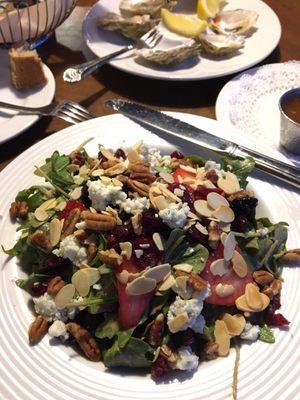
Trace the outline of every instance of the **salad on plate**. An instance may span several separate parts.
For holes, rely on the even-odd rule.
[[[40,166],[35,168],[35,175],[44,178],[47,183],[20,190],[9,210],[11,219],[18,222],[18,240],[13,248],[5,251],[8,255],[17,257],[21,269],[29,275],[26,279],[17,279],[16,284],[31,295],[35,318],[29,328],[29,343],[34,346],[48,333],[52,341],[60,340],[67,345],[72,344],[89,360],[103,363],[108,368],[122,367],[149,370],[153,379],[158,380],[165,377],[174,370],[195,371],[201,362],[227,356],[232,345],[238,350],[242,343],[260,340],[274,344],[273,327],[287,327],[290,323],[279,311],[282,282],[281,269],[299,258],[299,250],[286,250],[288,226],[283,222],[272,223],[268,218],[256,218],[257,199],[252,191],[246,188],[247,178],[255,165],[251,157],[241,160],[222,158],[220,164],[194,155],[185,155],[176,150],[164,156],[156,148],[147,148],[142,141],[127,149],[120,148],[113,151],[100,145],[97,157],[92,157],[84,148],[85,143],[67,156],[56,151]]]

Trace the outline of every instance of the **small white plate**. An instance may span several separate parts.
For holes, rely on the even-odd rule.
[[[48,81],[46,85],[34,89],[18,90],[13,87],[10,81],[7,50],[0,50],[0,101],[27,107],[36,107],[45,106],[51,103],[54,97],[55,91],[55,80],[51,71],[46,65],[43,65],[46,77]],[[0,108],[0,144],[14,137],[22,132],[33,124],[38,121],[39,117],[32,115],[21,115],[17,112],[6,109]]]
[[[216,117],[223,124],[241,131],[243,135],[248,135],[258,149],[262,141],[275,153],[275,157],[283,161],[300,165],[300,155],[295,155],[288,152],[279,145],[280,137],[280,114],[278,104],[280,96],[286,91],[295,87],[300,87],[300,62],[294,61],[290,62],[266,65],[258,68],[253,68],[235,77],[224,86],[219,94],[216,104]]]
[[[231,56],[219,57],[202,55],[198,58],[191,58],[173,67],[155,67],[149,64],[136,63],[131,52],[119,57],[109,63],[119,69],[133,74],[155,79],[172,80],[200,80],[214,78],[238,72],[257,64],[269,55],[278,44],[281,34],[281,26],[277,16],[271,8],[261,0],[228,0],[225,9],[233,9],[242,8],[256,11],[259,15],[256,25],[257,29],[250,37],[246,38],[245,47]],[[118,50],[123,46],[128,45],[130,42],[117,33],[102,30],[97,27],[97,20],[107,12],[119,13],[119,0],[101,0],[92,7],[86,16],[83,25],[83,34],[87,44],[93,53],[100,57]],[[165,35],[156,48],[170,48],[189,40],[170,32],[160,24],[160,28]],[[196,5],[196,0],[186,0],[179,3],[175,11],[195,15]]]

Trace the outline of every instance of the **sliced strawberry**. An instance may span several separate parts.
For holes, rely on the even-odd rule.
[[[130,329],[135,326],[139,323],[141,317],[148,306],[151,299],[153,295],[153,292],[148,293],[143,295],[128,295],[126,292],[126,285],[122,284],[119,281],[117,284],[119,304],[118,316],[119,322],[124,330]],[[126,260],[117,268],[118,272],[125,270],[131,273],[135,273],[139,272],[137,265],[131,260]]]
[[[218,305],[223,305],[230,306],[235,304],[235,300],[240,296],[244,294],[246,284],[253,281],[252,276],[250,272],[243,278],[238,277],[232,268],[232,263],[228,267],[228,271],[222,276],[217,275],[213,275],[210,270],[210,266],[214,260],[223,258],[223,245],[220,244],[218,248],[212,253],[210,255],[207,261],[204,269],[201,274],[201,277],[209,282],[211,289],[211,295],[205,299],[206,302],[211,304]],[[216,294],[216,287],[219,283],[223,284],[232,285],[235,291],[230,295],[226,297],[221,297]],[[240,251],[239,248],[236,248],[237,251]]]
[[[84,204],[77,200],[69,200],[66,205],[66,206],[63,211],[61,211],[59,215],[60,219],[64,219],[68,217],[69,213],[74,209],[77,208],[81,211],[82,211],[86,210],[86,206],[85,208]]]
[[[182,180],[186,178],[193,178],[196,176],[180,168],[177,168],[173,173],[173,177],[175,182],[177,183],[181,183],[181,181],[179,177],[180,176]]]

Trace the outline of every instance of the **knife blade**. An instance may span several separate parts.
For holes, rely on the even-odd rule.
[[[221,138],[185,122],[154,109],[130,101],[118,99],[112,99],[105,102],[106,106],[126,116],[151,128],[155,128],[156,131],[186,140],[203,148],[211,150],[221,155],[226,155],[233,158],[237,158],[241,159],[247,156],[252,156],[255,160],[255,167],[275,177],[300,189],[300,168],[295,167],[250,149],[244,147],[226,139]]]

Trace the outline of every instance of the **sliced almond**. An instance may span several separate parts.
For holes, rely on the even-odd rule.
[[[97,283],[100,278],[101,275],[98,269],[96,268],[89,267],[84,270],[84,274],[86,274],[88,278],[90,286],[95,285],[93,284]]]
[[[168,325],[170,332],[175,333],[179,331],[188,321],[189,320],[188,316],[186,312],[183,313],[179,315],[178,315],[169,321],[168,320]]]
[[[171,174],[164,171],[162,171],[162,173],[161,171],[159,175],[163,180],[164,178],[164,181],[171,184],[174,183],[174,179],[172,175]]]
[[[180,165],[180,169],[181,169],[195,175],[197,174],[197,170],[194,168],[188,165]]]
[[[230,223],[234,220],[235,216],[233,210],[229,207],[225,205],[220,205],[212,214],[212,216],[218,219],[219,221],[227,223]]]
[[[73,284],[68,284],[64,286],[60,289],[60,290],[55,297],[54,301],[56,306],[58,309],[62,309],[66,307],[69,304],[73,297],[75,293],[75,288]]]
[[[128,271],[124,270],[120,273],[115,275],[120,283],[125,285],[126,284],[127,284],[129,277],[129,275]]]
[[[144,277],[154,279],[156,282],[157,283],[161,281],[170,273],[171,269],[171,268],[170,264],[162,264],[157,266],[156,266],[149,269],[143,274]]]
[[[225,197],[215,192],[210,192],[207,196],[207,200],[208,204],[212,209],[216,209],[220,206],[223,205],[229,206],[229,204]]]
[[[49,210],[55,208],[57,204],[57,200],[54,198],[50,198],[52,199],[47,200],[39,206],[39,209],[45,210]]]
[[[218,296],[222,298],[230,296],[234,292],[234,288],[233,285],[229,284],[222,284],[220,283],[216,285],[215,291],[217,295]]]
[[[193,268],[194,267],[190,264],[184,263],[180,264],[177,264],[172,267],[176,270],[183,271],[188,273],[192,272]]]
[[[161,185],[160,188],[163,195],[172,202],[181,202],[181,199],[178,197],[164,185]]]
[[[156,280],[151,278],[146,278],[145,276],[141,276],[135,279],[126,286],[126,293],[129,295],[140,295],[148,293],[155,289],[156,285]]]
[[[198,231],[204,235],[208,235],[208,232],[205,226],[204,226],[198,222],[195,225],[195,227]]]
[[[223,259],[220,259],[213,261],[210,266],[210,270],[213,275],[216,276],[218,275],[221,276],[225,275],[228,271],[228,269],[226,266],[226,261]]]
[[[184,292],[185,292],[187,288],[187,284],[189,277],[190,276],[180,276],[176,278],[176,285],[175,285],[171,288],[177,287]]]
[[[94,177],[99,177],[103,175],[104,171],[104,169],[97,169],[93,171],[91,175]]]
[[[223,172],[223,176],[219,178],[217,184],[220,189],[221,189],[228,195],[238,192],[240,189],[240,185],[238,179],[235,174],[232,174],[234,173],[227,171],[229,172]]]
[[[223,232],[222,232],[220,237],[221,241],[222,244],[225,245],[225,242],[227,237],[227,233]]]
[[[240,277],[240,278],[244,278],[247,274],[248,272],[248,268],[247,264],[245,260],[241,254],[235,250],[233,253],[232,260],[232,264],[234,272],[235,270],[236,275]]]
[[[216,186],[209,180],[204,180],[202,184],[205,188],[212,189],[216,188]]]
[[[270,300],[270,298],[266,295],[264,293],[260,293],[261,298],[263,305],[261,311],[262,311],[269,306]]]
[[[84,269],[80,269],[73,274],[71,281],[80,296],[85,297],[89,293],[90,287],[90,283],[89,276],[84,272],[89,268],[82,268]]]
[[[123,184],[120,180],[116,178],[112,178],[112,182],[114,186],[118,186],[122,187],[123,185]]]
[[[119,244],[122,252],[121,253],[122,257],[123,255],[128,260],[131,258],[132,254],[132,244],[129,242],[122,242],[120,243]]]
[[[216,320],[214,331],[215,340],[218,345],[218,354],[221,356],[225,356],[229,353],[230,345],[230,338],[228,330],[226,325],[224,321],[220,320]]]
[[[46,220],[47,220],[48,216],[48,213],[43,209],[37,208],[34,213],[35,218],[39,221],[42,222]]]
[[[142,160],[141,159],[139,154],[137,150],[133,148],[130,148],[127,153],[127,158],[131,164],[133,164],[137,163]]]
[[[70,194],[70,198],[74,200],[78,200],[81,197],[82,193],[82,187],[76,187]]]
[[[152,238],[155,244],[159,251],[164,251],[164,246],[162,238],[160,234],[156,232],[152,236]]]
[[[206,217],[210,217],[212,216],[212,212],[213,210],[209,208],[208,204],[206,200],[196,200],[193,205],[194,205],[195,211],[201,216]]]
[[[154,202],[157,209],[161,211],[162,210],[163,210],[168,207],[169,204],[167,200],[166,200],[164,196],[160,195],[156,197],[155,198]]]
[[[49,237],[51,244],[53,247],[57,245],[59,243],[61,235],[62,227],[61,222],[59,219],[55,218],[50,222],[49,227]]]
[[[253,311],[249,306],[246,301],[246,297],[247,296],[243,295],[239,297],[238,297],[235,302],[237,308],[242,311],[247,312],[248,312],[252,313]]]
[[[55,206],[55,210],[58,211],[63,211],[65,208],[67,203],[65,202],[67,201],[62,201],[60,202]]]
[[[109,160],[115,160],[116,158],[112,152],[103,147],[100,147],[100,150],[103,156]]]
[[[232,315],[228,313],[225,313],[222,317],[222,321],[224,321],[227,327],[230,336],[239,336],[242,332],[244,329],[246,322],[246,321],[243,315],[239,314]]]
[[[246,286],[245,291],[245,295],[246,301],[248,305],[252,310],[257,311],[262,310],[263,305],[263,301],[258,288],[255,284],[249,282]]]
[[[170,275],[166,277],[164,281],[162,282],[158,288],[159,291],[162,292],[169,290],[176,282],[175,279],[171,273]]]
[[[226,261],[230,261],[233,255],[234,251],[236,247],[236,240],[234,235],[231,231],[226,237],[224,240],[224,258]]]

